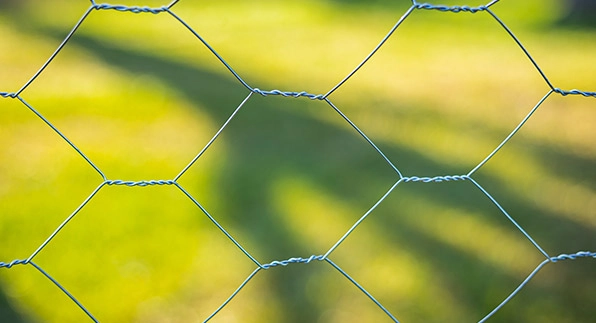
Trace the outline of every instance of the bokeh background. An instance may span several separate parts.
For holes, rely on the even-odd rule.
[[[87,155],[112,180],[172,179],[193,159],[249,92],[184,26],[168,15],[122,13],[94,10],[48,68],[21,95]],[[364,68],[328,98],[352,119],[406,176],[464,175],[486,157],[515,127],[550,88],[504,29],[488,13],[446,13],[420,10],[414,12]],[[398,180],[396,172],[336,113],[322,101],[253,95],[222,135],[178,181],[260,262],[323,254]],[[34,260],[66,288],[102,322],[200,322],[210,315],[257,267],[179,190],[171,186],[135,187],[105,186]],[[471,182],[403,183],[329,257],[382,303],[401,322],[476,322],[493,309],[545,258]],[[368,55],[412,3],[408,1],[181,1],[172,9],[210,44],[253,88],[326,93]],[[596,99],[552,94],[514,138],[473,176],[550,255],[596,249]],[[100,175],[54,132],[16,99],[0,99],[0,262],[27,258],[103,181]],[[217,322],[381,322],[390,320],[374,303],[327,263],[316,262],[262,270],[212,321]],[[577,1],[502,1],[491,8],[516,34],[556,88],[596,91],[596,31],[588,4]],[[16,92],[43,64],[90,5],[88,1],[5,1],[0,1],[0,91]],[[583,259],[548,265],[489,322],[592,322],[596,314],[596,262]],[[90,320],[74,303],[31,265],[0,269],[0,322],[82,322]],[[164,1],[140,0],[120,3],[160,7]],[[462,5],[451,0],[439,4]]]

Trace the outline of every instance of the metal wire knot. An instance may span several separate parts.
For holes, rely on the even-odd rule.
[[[157,8],[153,8],[145,6],[135,6],[115,5],[107,4],[93,4],[93,8],[97,10],[115,10],[123,12],[142,13],[151,13],[156,14],[167,11],[169,9],[164,6]]]
[[[133,181],[111,180],[107,180],[104,184],[111,185],[115,185],[136,186],[140,186],[145,187],[143,186],[158,185],[174,185],[177,183],[173,180],[154,180],[144,181],[146,180],[140,181]]]
[[[431,182],[457,181],[460,181],[469,179],[469,176],[465,175],[449,175],[445,176],[425,177],[419,177],[415,176],[409,177],[404,177],[402,180],[405,182],[422,182],[426,183]]]
[[[583,251],[579,251],[579,252],[572,254],[561,254],[557,256],[549,258],[553,262],[555,262],[563,260],[574,260],[578,258],[596,258],[596,252]]]
[[[438,5],[434,5],[427,3],[423,3],[421,4],[416,4],[414,5],[416,9],[436,10],[445,12],[449,11],[454,13],[463,12],[467,12],[474,13],[487,10],[489,8],[486,6],[472,7],[464,5],[465,6],[454,6]]]
[[[281,266],[287,266],[288,264],[295,263],[309,263],[313,261],[314,260],[320,261],[324,260],[324,256],[323,255],[319,255],[317,256],[313,255],[308,258],[303,258],[299,257],[295,258],[290,258],[286,260],[277,261],[273,261],[270,263],[261,265],[261,268],[266,269],[268,269],[272,267]]]
[[[14,266],[15,265],[24,265],[28,263],[28,261],[26,260],[21,260],[17,259],[8,263],[2,262],[0,262],[0,268],[10,268]]]
[[[311,99],[312,100],[323,100],[325,97],[321,94],[317,95],[309,93],[304,91],[298,92],[289,92],[277,90],[276,89],[269,91],[264,91],[257,88],[254,88],[252,91],[255,93],[261,94],[262,96],[275,95],[280,95],[286,97],[292,97],[296,98],[303,97],[307,97]]]

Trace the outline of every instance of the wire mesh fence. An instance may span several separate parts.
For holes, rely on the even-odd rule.
[[[106,320],[100,316],[95,314],[95,310],[87,305],[87,301],[94,304],[93,308],[102,308],[101,301],[95,300],[87,295],[85,300],[79,297],[76,292],[71,292],[73,286],[67,286],[59,276],[65,276],[55,272],[60,266],[52,268],[53,271],[46,269],[42,262],[38,262],[38,258],[42,257],[52,245],[56,245],[64,247],[74,244],[81,244],[81,241],[92,241],[94,236],[84,237],[77,237],[81,240],[63,240],[62,244],[58,244],[57,240],[66,235],[67,229],[72,227],[74,233],[79,226],[111,225],[118,226],[118,222],[112,224],[110,218],[114,218],[126,217],[127,214],[124,208],[117,206],[109,211],[105,211],[108,216],[106,222],[99,224],[93,220],[88,220],[91,222],[82,222],[76,223],[78,219],[87,215],[83,214],[86,209],[91,208],[95,200],[102,199],[100,205],[105,202],[105,198],[100,197],[104,192],[111,189],[110,187],[126,187],[137,190],[146,189],[150,187],[170,186],[177,194],[181,194],[185,200],[190,202],[194,211],[200,211],[200,215],[193,214],[193,216],[200,216],[209,221],[211,226],[217,229],[219,235],[225,237],[227,242],[231,242],[236,249],[240,251],[235,257],[239,257],[250,262],[251,272],[232,290],[226,290],[222,289],[218,295],[209,298],[219,298],[217,301],[219,305],[212,308],[206,316],[193,318],[196,320],[208,321],[212,319],[216,319],[221,316],[223,321],[230,319],[223,314],[225,308],[233,304],[236,299],[246,289],[253,284],[259,275],[265,271],[274,271],[279,270],[283,267],[290,267],[302,265],[307,265],[310,267],[319,262],[332,271],[331,277],[340,277],[346,282],[350,283],[350,288],[364,296],[370,304],[374,304],[374,310],[381,314],[386,319],[397,322],[409,320],[405,319],[401,319],[400,310],[395,310],[395,305],[387,306],[387,302],[391,303],[395,302],[397,303],[405,301],[400,297],[395,295],[396,300],[392,300],[392,296],[383,295],[379,297],[364,283],[360,279],[354,275],[358,266],[369,267],[375,267],[367,261],[359,262],[357,252],[354,252],[354,256],[349,255],[354,249],[353,245],[347,245],[352,237],[363,231],[362,226],[371,221],[371,218],[380,213],[383,206],[389,204],[388,199],[392,196],[402,197],[406,199],[410,197],[407,192],[403,192],[399,189],[408,185],[415,185],[407,183],[415,183],[429,185],[433,186],[428,190],[439,190],[434,186],[438,183],[447,182],[440,185],[455,185],[459,182],[468,185],[464,190],[465,194],[470,196],[474,195],[476,199],[483,199],[494,207],[498,211],[497,215],[508,222],[508,227],[504,226],[509,231],[517,232],[523,240],[524,248],[530,246],[534,248],[532,252],[531,256],[521,256],[520,259],[508,260],[510,262],[519,262],[528,264],[528,258],[530,261],[532,270],[527,270],[528,266],[522,268],[521,271],[525,273],[525,278],[517,281],[517,285],[513,288],[507,294],[494,297],[492,296],[491,300],[500,296],[500,302],[494,302],[490,305],[486,305],[477,311],[486,311],[483,315],[474,319],[482,322],[489,321],[510,302],[515,302],[514,297],[524,290],[527,285],[532,281],[538,273],[548,266],[565,266],[576,259],[585,258],[596,258],[596,252],[590,250],[593,245],[587,244],[584,249],[570,250],[559,253],[549,252],[549,248],[543,247],[546,243],[540,239],[536,238],[532,231],[526,229],[530,224],[525,225],[520,222],[518,218],[522,217],[527,224],[530,221],[524,215],[508,211],[507,203],[500,198],[489,189],[484,183],[490,181],[481,175],[479,175],[480,171],[488,167],[486,165],[499,155],[505,148],[511,145],[510,142],[519,136],[518,132],[527,127],[526,125],[540,109],[543,109],[546,103],[552,101],[554,96],[567,97],[588,97],[583,100],[590,100],[596,97],[596,92],[592,92],[591,89],[562,89],[556,86],[540,66],[540,62],[532,56],[531,51],[527,49],[516,35],[514,31],[494,12],[493,7],[502,6],[507,6],[507,2],[501,3],[497,0],[492,1],[484,5],[476,6],[469,6],[463,5],[461,6],[439,5],[427,3],[419,3],[416,1],[412,1],[405,10],[399,12],[401,16],[397,20],[386,34],[380,37],[380,41],[370,48],[367,49],[368,53],[360,58],[360,62],[349,67],[350,71],[339,81],[322,93],[312,93],[300,90],[294,91],[284,91],[276,89],[268,90],[263,90],[257,87],[253,87],[244,74],[236,70],[233,65],[226,60],[226,55],[221,54],[215,46],[211,46],[209,42],[203,37],[202,30],[193,26],[193,22],[182,18],[182,16],[177,14],[177,7],[181,5],[177,0],[166,5],[153,7],[146,6],[120,5],[91,2],[87,9],[83,12],[79,19],[55,50],[34,74],[21,86],[17,90],[13,91],[2,89],[3,90],[0,94],[4,102],[11,100],[17,102],[20,109],[25,109],[32,112],[45,125],[39,125],[40,127],[44,126],[50,129],[61,138],[59,139],[68,145],[70,150],[76,152],[77,156],[86,162],[85,168],[93,170],[94,175],[90,176],[86,175],[82,178],[90,178],[99,176],[101,179],[99,184],[91,189],[91,193],[85,196],[81,202],[77,201],[77,205],[72,212],[65,217],[62,217],[60,223],[53,227],[51,233],[45,236],[42,242],[36,245],[33,250],[12,260],[6,260],[6,262],[0,262],[0,267],[5,271],[13,271],[18,268],[25,267],[32,267],[47,280],[73,303],[84,313],[89,320],[97,322]],[[72,138],[64,131],[62,126],[52,121],[52,118],[46,116],[52,112],[46,113],[42,108],[28,99],[28,93],[29,89],[39,82],[38,79],[43,75],[51,73],[50,68],[58,57],[70,46],[80,45],[86,41],[89,44],[98,48],[103,44],[93,42],[83,36],[77,43],[76,36],[79,29],[87,24],[92,17],[100,17],[107,12],[112,12],[121,15],[126,15],[133,14],[165,17],[183,28],[179,30],[184,30],[192,35],[194,40],[204,49],[206,49],[208,54],[211,58],[211,64],[217,64],[225,70],[228,75],[234,80],[232,81],[226,81],[242,88],[237,93],[243,93],[243,97],[239,101],[234,103],[231,113],[227,112],[217,112],[221,115],[225,115],[218,124],[214,127],[215,131],[205,140],[202,147],[190,160],[186,165],[178,168],[175,176],[164,179],[147,179],[133,180],[125,178],[123,179],[114,179],[110,173],[104,169],[112,166],[104,166],[95,160],[97,159],[91,155],[97,155],[100,160],[102,155],[94,152],[90,155],[84,148],[80,148],[77,144],[77,140]],[[424,175],[416,176],[405,170],[411,167],[400,165],[401,159],[399,152],[386,153],[385,144],[378,144],[385,140],[374,138],[378,136],[367,136],[368,131],[365,128],[360,126],[360,122],[347,116],[350,114],[344,112],[341,104],[336,103],[335,97],[343,95],[339,91],[347,86],[350,81],[354,78],[375,61],[381,50],[388,46],[387,43],[397,37],[396,31],[401,30],[403,24],[412,19],[415,14],[421,11],[432,11],[447,15],[457,14],[458,15],[482,15],[481,20],[495,22],[501,34],[507,36],[511,42],[509,47],[514,47],[518,52],[520,49],[524,56],[525,63],[532,68],[534,74],[538,75],[543,83],[547,86],[546,90],[533,106],[524,106],[519,108],[525,111],[525,116],[516,120],[516,126],[511,129],[503,136],[498,141],[494,146],[488,147],[480,147],[483,149],[489,149],[488,153],[474,163],[473,166],[465,169],[461,173],[437,175]],[[327,109],[325,110],[332,113],[324,117],[332,119],[333,125],[341,124],[340,127],[346,131],[344,132],[350,139],[342,139],[338,141],[331,141],[332,145],[328,146],[323,145],[319,147],[313,143],[318,143],[325,142],[328,138],[321,137],[318,133],[315,139],[307,143],[307,147],[301,149],[308,150],[314,150],[313,155],[323,154],[333,146],[341,152],[347,147],[341,147],[341,142],[346,141],[351,145],[357,142],[358,147],[365,147],[356,149],[354,154],[348,155],[344,155],[340,154],[336,157],[330,158],[332,161],[343,160],[347,158],[355,159],[359,158],[358,154],[365,154],[375,160],[375,167],[384,169],[379,173],[379,177],[383,177],[383,185],[375,186],[375,190],[367,193],[368,197],[361,205],[367,204],[367,206],[353,218],[342,223],[342,229],[333,229],[318,231],[316,235],[324,234],[329,235],[323,244],[325,246],[320,253],[313,253],[306,255],[287,254],[279,258],[272,258],[276,260],[261,261],[262,256],[256,256],[261,253],[254,249],[255,242],[251,243],[243,234],[237,233],[237,229],[230,229],[230,227],[235,228],[239,225],[245,225],[255,231],[257,235],[267,236],[266,241],[273,244],[277,243],[282,244],[284,240],[278,236],[286,233],[277,233],[271,232],[276,230],[275,223],[265,223],[256,219],[248,219],[255,224],[247,224],[240,221],[236,222],[223,219],[221,215],[216,211],[212,211],[205,203],[200,200],[209,198],[203,196],[208,194],[210,187],[203,187],[195,192],[195,184],[187,184],[182,181],[185,177],[195,178],[188,174],[200,166],[201,161],[216,157],[207,157],[212,150],[216,151],[215,156],[219,153],[225,154],[217,149],[218,144],[222,141],[221,137],[229,133],[230,140],[239,140],[238,149],[243,149],[242,137],[244,136],[244,131],[248,131],[246,127],[256,128],[257,135],[253,136],[258,143],[256,146],[267,146],[269,141],[280,138],[290,140],[288,136],[283,134],[283,130],[278,130],[287,127],[292,127],[287,123],[282,123],[287,119],[283,119],[268,120],[266,114],[271,112],[267,110],[259,114],[257,109],[257,115],[251,119],[242,119],[241,115],[247,110],[255,111],[256,107],[250,104],[260,104],[259,98],[264,98],[267,97],[278,97],[284,100],[308,100],[321,103],[316,105],[316,110],[310,110],[317,114],[323,113],[320,110]],[[276,158],[281,159],[288,158],[295,159],[305,157],[305,161],[296,161],[298,172],[307,172],[309,171],[323,173],[327,171],[332,172],[339,171],[338,177],[353,177],[353,182],[348,185],[353,185],[358,182],[363,188],[368,188],[367,177],[360,178],[358,174],[344,173],[342,169],[336,170],[335,167],[340,168],[344,165],[335,166],[331,162],[327,169],[314,166],[326,162],[303,156],[303,154],[285,153],[282,151],[281,156],[274,157],[268,156],[254,158],[254,161],[243,161],[244,164],[258,163],[261,158],[273,158],[275,163],[279,162]],[[148,216],[146,221],[141,229],[160,235],[169,228],[160,221],[167,222],[169,217],[172,216],[169,212],[178,212],[172,208],[166,207],[158,211],[154,210],[145,210],[141,213],[145,215],[158,212],[157,218]],[[228,95],[225,89],[219,92],[207,86],[205,83],[195,82],[192,69],[189,74],[189,79],[184,79],[180,82],[185,82],[189,87],[191,92],[195,91],[200,95],[224,96]],[[578,236],[585,236],[585,238],[579,239],[580,242],[585,240],[593,242],[593,232],[589,223],[593,223],[594,219],[594,213],[587,204],[583,216],[579,216],[580,219],[584,219],[586,229],[588,233],[577,233]],[[106,49],[107,56],[112,55],[108,60],[110,64],[119,65],[125,65],[130,68],[133,74],[135,71],[135,58],[128,60],[119,62],[115,55],[117,55],[116,50],[112,50]],[[251,181],[246,182],[241,178],[237,180],[239,184],[235,184],[240,190],[259,191],[257,187],[263,183]],[[453,232],[452,234],[456,236],[460,229],[473,231],[479,228],[470,225],[464,226],[462,222],[462,228],[452,227],[450,223],[447,227],[439,228],[440,232]],[[169,236],[166,238],[155,237],[158,245],[163,245],[165,249],[167,254],[170,249],[176,248],[175,242],[172,242],[173,238]],[[498,256],[491,255],[488,251],[485,252],[482,248],[482,243],[478,241],[478,245],[480,246],[479,257],[485,257],[496,264],[497,268],[500,262],[504,263],[508,261],[501,261]],[[299,149],[300,139],[296,142],[292,140],[291,142],[281,142],[279,146],[275,146],[274,150],[282,150],[287,148],[288,150]],[[207,250],[213,255],[210,261],[215,261],[209,266],[217,268],[219,261],[224,262],[220,257],[225,257],[216,248]],[[259,128],[263,125],[258,122],[266,123],[270,122],[275,123],[280,123],[277,131],[269,132],[268,129],[262,129],[262,134],[259,133]],[[110,248],[119,249],[118,245],[112,246],[99,246],[93,245],[88,247],[90,254],[100,249],[109,249],[102,252],[110,253]],[[390,211],[391,217],[399,218],[405,211],[406,207],[401,207],[397,206]],[[426,222],[420,225],[428,228],[437,223],[443,223],[438,219],[424,217]],[[393,279],[388,277],[382,278],[383,275],[393,276],[397,275],[389,270],[378,274],[381,281],[386,280],[388,281]],[[242,206],[235,211],[242,211],[246,204],[250,204],[250,194],[249,194],[245,201],[233,201]],[[99,272],[104,269],[101,268],[104,264],[101,259],[98,263],[100,267],[91,269],[88,277],[93,277],[95,272]],[[450,263],[452,268],[444,268],[441,270],[451,271],[455,271],[459,270],[458,259]],[[284,185],[278,192],[282,195],[286,194],[290,195],[293,194],[291,189]],[[366,164],[364,165],[358,165],[363,168],[357,168],[356,172],[361,172],[367,174],[368,169],[373,167]],[[304,124],[299,133],[303,134],[307,137],[309,130],[309,122]],[[366,252],[374,253],[377,252],[382,253],[383,245],[377,245]],[[167,276],[176,275],[165,270],[165,271],[154,277],[158,280]],[[152,261],[168,263],[172,263],[177,261],[178,257],[174,257],[166,260],[153,259]],[[38,221],[36,217],[43,216],[39,214],[35,214],[27,217],[27,221]],[[35,195],[27,199],[27,203],[35,204],[36,200]],[[400,231],[388,232],[377,234],[394,235],[399,235]],[[314,216],[323,218],[327,216],[326,210]],[[348,255],[338,255],[340,260],[335,260],[335,255],[341,252],[342,249]],[[1,214],[8,218],[7,214],[10,210],[0,210]],[[295,118],[301,120],[305,117],[290,115],[289,119]],[[488,236],[491,228],[481,226],[481,230],[486,230]],[[97,286],[96,284],[82,281],[81,285],[89,284],[91,286]],[[198,237],[199,241],[197,244],[206,243],[202,237]],[[589,307],[589,299],[583,299],[585,306]],[[260,154],[259,148],[252,147],[246,149],[252,149],[257,150],[256,155]],[[172,70],[178,67],[172,65],[164,69]],[[68,96],[72,94],[67,92],[58,94],[61,96]],[[410,233],[404,232],[400,232],[405,236],[407,241]],[[112,142],[103,142],[102,145],[109,147]],[[308,200],[298,203],[303,204],[315,203]],[[306,231],[309,229],[304,226],[296,229]],[[238,153],[241,159],[243,154],[249,154],[246,151]],[[201,289],[202,285],[198,284],[192,289]],[[335,136],[334,132],[328,132],[329,137]],[[435,94],[440,96],[440,93],[429,91],[431,95]],[[421,205],[425,205],[432,202],[422,201]],[[299,211],[297,217],[306,216]],[[64,251],[65,259],[69,257],[67,251]],[[80,260],[70,260],[77,262],[86,262],[81,258]],[[159,199],[159,194],[152,195],[155,199]],[[137,153],[128,158],[138,158]],[[327,207],[332,203],[326,202],[322,203]],[[214,207],[212,208],[220,211],[223,207]],[[510,251],[514,258],[517,257],[514,251]],[[587,167],[592,168],[588,158]],[[134,234],[130,234],[130,239],[135,239]],[[453,257],[448,254],[444,257],[457,259]],[[229,286],[232,283],[229,281],[223,285]],[[286,313],[283,315],[293,316],[293,313]],[[139,132],[143,131],[142,128],[133,130]],[[269,179],[261,178],[262,182],[266,182]],[[490,271],[490,266],[489,269],[480,269],[480,271]],[[227,296],[221,297],[221,293],[227,293]],[[19,239],[26,239],[29,238],[25,235]],[[376,114],[373,106],[371,114]],[[231,127],[241,127],[232,131]],[[593,193],[588,188],[588,196]],[[557,225],[553,222],[548,222],[549,225]],[[206,92],[200,88],[211,89]],[[247,124],[245,128],[237,125]],[[175,223],[175,225],[187,225],[182,223]],[[93,288],[90,288],[90,294],[93,294]],[[223,204],[232,203],[224,200]],[[359,277],[366,277],[366,275],[359,274]],[[93,73],[93,71],[85,71],[84,73]],[[226,111],[225,106],[219,110]],[[289,187],[295,186],[291,181]],[[538,222],[542,222],[539,218],[534,220]],[[88,182],[92,183],[97,180],[89,180]],[[124,227],[123,230],[129,229],[132,227]],[[574,236],[576,233],[570,233],[569,236]],[[408,280],[408,277],[403,277],[402,280]],[[256,126],[251,124],[257,120]],[[216,82],[214,79],[206,82]],[[64,259],[59,262],[69,262]],[[244,215],[238,214],[239,219]],[[394,127],[401,127],[398,123]],[[374,290],[381,290],[378,286]],[[363,316],[363,320],[370,320]],[[220,160],[215,162],[226,163]],[[147,227],[155,227],[152,229],[147,229]],[[482,111],[482,106],[477,108]],[[234,178],[234,173],[229,175]],[[588,183],[587,187],[594,184]],[[235,157],[223,157],[232,159]],[[2,235],[8,235],[4,231]],[[354,240],[355,243],[362,240]],[[519,243],[513,245],[522,246]],[[52,302],[49,298],[46,302]],[[65,309],[59,309],[59,311],[65,311]],[[339,186],[345,185],[340,182]],[[137,60],[142,57],[138,55]],[[238,235],[243,236],[241,240]],[[366,282],[371,280],[365,278]],[[432,211],[425,212],[432,214]],[[315,239],[311,234],[310,238]],[[398,267],[404,264],[397,264]],[[80,83],[85,83],[81,79]],[[384,187],[381,189],[376,189],[379,187]],[[424,208],[420,205],[420,210]],[[392,226],[387,224],[387,228]],[[417,238],[412,238],[415,242]],[[324,291],[329,293],[329,289]],[[373,128],[371,131],[376,133]],[[302,238],[309,237],[304,235]],[[155,138],[150,140],[159,140]],[[484,208],[488,209],[486,204]],[[40,206],[41,209],[46,206]],[[467,243],[476,243],[467,241]],[[404,257],[403,261],[407,263]],[[351,318],[358,320],[360,318]],[[134,224],[133,228],[138,225]],[[357,108],[365,108],[361,106]],[[505,240],[502,236],[498,236]],[[34,289],[36,287],[28,287]],[[39,297],[43,298],[43,294]],[[449,298],[454,296],[446,296]],[[382,223],[381,226],[386,226]],[[351,269],[346,269],[346,266]],[[485,62],[484,64],[491,64]],[[540,234],[541,238],[544,236]],[[397,242],[394,244],[401,244]],[[291,136],[297,133],[293,133]],[[34,156],[29,158],[35,158]],[[562,264],[557,263],[562,262]],[[587,278],[592,279],[592,277]]]

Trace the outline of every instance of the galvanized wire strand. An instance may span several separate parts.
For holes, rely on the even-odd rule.
[[[227,126],[244,105],[250,98],[254,92],[251,91],[245,98],[237,107],[228,118],[215,134],[197,155],[191,160],[173,180],[173,181],[177,181],[205,152],[213,143]]]
[[[166,11],[170,8],[165,6],[154,8],[146,6],[135,6],[117,5],[107,4],[96,4],[92,7],[97,10],[114,10],[123,12],[142,13],[147,13],[158,14]]]
[[[498,0],[493,0],[490,2],[483,6],[487,8],[493,5],[498,2],[500,1]],[[418,1],[414,0],[412,0],[412,4],[414,5],[418,5]],[[440,7],[446,7],[441,5]],[[440,11],[444,11],[446,10],[442,10]]]
[[[261,263],[256,260],[245,248],[241,246],[241,244],[234,239],[231,234],[226,231],[215,219],[198,201],[179,184],[175,183],[174,185],[180,189],[214,224],[237,246],[244,254],[258,266],[262,268]]]
[[[213,49],[195,30],[182,19],[172,11],[168,8],[166,11],[171,15],[183,25],[200,41],[207,47],[212,54],[216,56],[219,61],[224,65],[243,86],[252,91],[253,91],[253,88],[247,84],[233,68],[224,60],[222,56]]]
[[[433,183],[470,180],[546,258],[504,300],[479,322],[485,322],[514,297],[546,264],[581,258],[589,258],[596,259],[596,252],[581,251],[571,254],[562,254],[552,257],[531,237],[497,201],[492,195],[470,176],[486,164],[522,127],[550,95],[554,92],[563,96],[576,95],[596,98],[596,92],[584,91],[576,89],[564,90],[554,87],[531,55],[521,42],[501,19],[489,9],[500,0],[494,0],[482,6],[473,7],[465,5],[457,6],[433,5],[412,0],[412,6],[404,13],[383,38],[363,60],[346,76],[325,94],[314,94],[304,91],[263,90],[249,86],[231,66],[188,24],[170,9],[180,0],[173,0],[168,5],[157,7],[99,4],[92,0],[91,4],[53,53],[29,80],[16,92],[0,92],[1,98],[17,98],[64,140],[99,173],[103,181],[46,239],[27,259],[16,259],[9,262],[0,262],[0,268],[10,269],[15,266],[30,264],[52,282],[94,321],[98,322],[92,314],[71,294],[50,275],[32,261],[105,185],[112,186],[142,187],[160,185],[174,185],[195,204],[224,235],[247,257],[258,266],[240,285],[204,322],[208,321],[223,309],[248,283],[259,271],[296,264],[309,264],[315,261],[326,261],[369,298],[395,322],[399,321],[363,287],[345,271],[329,259],[329,255],[341,245],[347,238],[394,190],[402,182]],[[138,14],[145,13],[158,14],[167,12],[193,34],[224,66],[250,92],[236,108],[214,135],[194,158],[172,180],[143,180],[139,181],[119,180],[109,180],[99,168],[70,140],[41,114],[22,98],[21,94],[47,67],[64,47],[88,16],[92,10],[111,10]],[[549,92],[537,103],[515,128],[488,156],[465,175],[419,176],[403,176],[401,172],[365,133],[327,98],[360,70],[387,41],[395,31],[414,10],[432,10],[455,13],[465,12],[469,13],[488,12],[514,40],[531,62],[550,88]],[[359,135],[363,137],[396,173],[400,177],[344,234],[324,255],[312,255],[306,258],[296,257],[261,264],[187,191],[177,182],[216,140],[244,105],[251,97],[253,93],[265,96],[273,95],[287,97],[326,101]]]
[[[16,265],[25,265],[29,262],[25,259],[16,259],[7,263],[3,262],[0,262],[0,268],[10,268]]]
[[[535,247],[548,259],[550,258],[547,252],[532,238],[509,214],[488,192],[488,191],[483,188],[480,184],[471,177],[467,177],[469,181],[470,181],[491,200],[496,207],[510,220]]]
[[[210,316],[206,318],[203,322],[207,322],[211,319],[218,313],[235,297],[244,287],[259,271],[263,269],[261,266],[258,266],[243,282],[232,294],[232,295],[227,298]]]
[[[325,260],[337,270],[345,277],[351,282],[370,299],[395,322],[398,323],[400,322],[393,316],[393,314],[389,311],[375,298],[363,287],[358,283],[349,275],[337,265],[328,258],[326,256]]]
[[[545,265],[550,262],[550,259],[545,259],[524,279],[511,294],[510,294],[497,306],[489,313],[483,318],[478,323],[483,323],[496,313],[498,311],[514,297]]]
[[[398,174],[400,178],[403,178],[402,174],[399,170],[390,160],[364,132],[354,123],[338,108],[328,99],[326,98],[323,100],[328,103],[350,126],[354,129],[374,148],[376,152],[380,154],[387,164]]]
[[[261,90],[258,88],[254,88],[252,91],[259,94],[263,96],[275,95],[279,95],[285,97],[294,97],[292,98],[306,97],[312,100],[324,100],[324,95],[320,94],[312,94],[304,91],[298,92],[286,91],[282,91],[274,89],[275,90],[265,91]]]
[[[69,139],[60,131],[47,119],[31,105],[25,101],[22,97],[18,96],[16,97],[46,124],[74,149],[82,158],[98,172],[105,182],[107,178],[103,172]]]
[[[352,283],[370,299],[395,322],[399,323],[397,319],[377,300],[363,287],[346,272],[328,258],[323,255],[313,255],[307,258],[295,257],[284,260],[276,260],[258,267],[252,272],[230,296],[203,322],[209,321],[212,318],[228,304],[247,284],[259,271],[281,266],[287,266],[291,264],[307,264],[316,261],[326,261]]]
[[[581,258],[595,258],[596,260],[596,252],[586,251],[580,251],[573,254],[561,254],[557,256],[553,257],[550,258],[551,262],[557,262],[565,260],[575,260]]]
[[[26,261],[29,262],[50,243],[51,240],[67,225],[80,211],[97,193],[105,184],[105,182],[103,182],[74,210],[53,232],[32,254],[28,257]]]
[[[453,181],[461,181],[469,179],[469,175],[445,175],[445,176],[423,177],[412,176],[410,177],[404,177],[402,178],[403,182],[421,182],[425,183],[436,182],[434,183]]]
[[[172,8],[173,6],[179,2],[179,0],[175,0],[173,1],[165,7],[169,8],[168,9]]]
[[[49,65],[75,33],[76,31],[94,8],[94,5],[91,5],[85,12],[75,25],[70,31],[54,52],[51,55],[36,73],[13,95],[17,96],[27,88],[45,69]]]
[[[596,252],[580,251],[573,254],[563,254],[543,260],[517,287],[514,291],[505,298],[502,302],[483,318],[478,323],[483,323],[485,322],[513,298],[523,287],[527,285],[530,280],[548,263],[553,263],[566,260],[574,260],[580,258],[596,258]]]
[[[581,95],[585,97],[592,97],[596,98],[596,92],[584,91],[582,91],[577,89],[567,90],[563,90],[558,88],[554,88],[553,91],[563,96],[572,95]]]
[[[402,23],[412,12],[415,8],[415,5],[412,5],[401,17],[380,42],[352,71],[337,84],[322,97],[325,99],[333,93],[358,71],[382,46]]]
[[[90,319],[97,323],[99,323],[99,322],[73,295],[56,280],[39,266],[33,262],[29,261],[30,264],[34,267],[53,283],[66,295],[82,310],[85,312]]]
[[[531,62],[547,84],[553,91],[555,88],[542,70],[527,50],[522,44],[520,40],[519,40],[508,26],[495,14],[491,10],[487,8],[486,10],[503,28],[513,39],[519,47],[525,54]]]
[[[486,7],[490,7],[500,1],[501,0],[493,0],[489,2],[486,6]]]
[[[280,266],[287,266],[291,264],[296,264],[300,263],[305,264],[311,263],[313,261],[322,261],[326,258],[322,255],[311,255],[310,257],[306,258],[299,257],[295,257],[284,260],[276,260],[266,264],[262,264],[262,269],[267,269]]]
[[[343,236],[322,256],[326,259],[329,255],[331,253],[353,232],[369,215],[373,210],[377,208],[378,205],[386,199],[389,194],[403,181],[402,177],[369,209],[357,220]]]
[[[427,3],[418,3],[414,0],[414,6],[418,9],[432,10],[436,10],[444,12],[450,12],[455,13],[464,12],[475,13],[488,10],[488,6],[471,7],[466,5],[462,6],[457,6],[435,5]]]
[[[146,186],[163,185],[175,185],[177,181],[171,180],[148,180],[134,181],[112,180],[106,180],[105,183],[107,185],[120,185],[132,187],[133,186],[140,186],[142,187]]]
[[[546,95],[541,98],[538,102],[514,129],[496,148],[467,174],[468,177],[475,173],[478,169],[484,165],[511,139],[522,127],[529,119],[534,113],[543,103],[555,90],[550,90]]]
[[[151,13],[156,14],[164,12],[174,6],[179,0],[175,0],[167,5],[159,7],[138,6],[116,5],[105,3],[100,4],[93,0],[90,1],[95,10],[114,10],[123,12],[142,13]]]

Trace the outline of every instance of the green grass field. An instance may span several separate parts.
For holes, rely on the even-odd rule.
[[[57,57],[20,95],[77,146],[110,180],[171,180],[191,161],[250,92],[184,26],[167,14],[138,14],[106,10],[92,12]],[[506,31],[487,12],[458,14],[421,10],[413,12],[372,59],[328,98],[373,140],[404,176],[463,175],[478,165],[517,125],[550,88]],[[323,101],[253,95],[205,154],[177,181],[260,263],[325,253],[400,177],[365,140]],[[76,297],[101,322],[201,322],[211,314],[257,267],[175,186],[130,187],[105,185],[33,260]],[[515,227],[470,181],[441,183],[401,183],[329,257],[376,298],[401,322],[477,322],[506,298],[545,257]],[[271,1],[198,3],[181,0],[172,10],[202,36],[251,87],[323,94],[343,79],[378,43],[408,8],[409,1],[389,5],[382,2],[338,1],[282,3]],[[551,256],[583,250],[596,251],[596,98],[552,94],[508,144],[473,176]],[[0,98],[0,262],[25,259],[103,182],[102,176],[59,136],[17,99]],[[324,261],[260,271],[215,318],[215,322],[390,322],[389,318],[355,286]],[[491,8],[511,28],[556,88],[596,91],[596,30],[572,28],[557,23],[565,10],[562,1],[502,1]],[[13,7],[0,3],[0,92],[18,91],[54,51],[89,6],[87,1],[31,1]],[[596,261],[581,259],[548,265],[511,301],[488,322],[591,322],[596,314],[591,300],[596,297]],[[69,298],[31,265],[0,269],[0,322],[82,322],[90,320]],[[123,1],[127,5],[162,6],[160,1]]]

